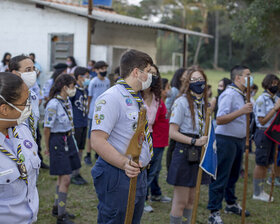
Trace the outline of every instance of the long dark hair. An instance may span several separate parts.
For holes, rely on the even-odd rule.
[[[151,91],[155,96],[155,100],[159,102],[161,98],[161,78],[160,73],[157,66],[154,64],[150,65],[155,68],[157,77],[158,77],[156,81],[156,84],[155,85],[151,87]],[[144,91],[141,91],[141,94],[143,98],[144,96]]]
[[[23,80],[18,76],[12,73],[8,72],[0,72],[0,95],[2,95],[7,102],[12,103],[18,100],[21,96],[21,92],[23,84]],[[7,103],[0,97],[0,105],[5,104]]]
[[[205,115],[207,110],[208,104],[208,97],[207,93],[208,89],[207,82],[207,77],[202,69],[198,66],[192,66],[187,69],[187,74],[186,78],[183,83],[182,87],[180,91],[180,96],[184,94],[186,94],[186,97],[188,101],[189,106],[191,113],[192,121],[194,128],[195,126],[195,117],[194,104],[194,100],[191,94],[191,90],[189,89],[190,81],[191,77],[194,72],[199,72],[204,78],[206,83],[205,84],[205,88],[203,92],[204,105],[204,113]]]
[[[180,68],[178,69],[177,69],[173,76],[172,80],[171,81],[171,87],[176,87],[179,91],[180,89],[182,84],[181,79],[181,78],[183,74],[186,70],[186,68]]]
[[[71,68],[72,68],[76,66],[77,66],[75,58],[72,56],[70,56],[66,57],[70,59],[72,63],[70,67]]]
[[[76,81],[74,77],[68,74],[62,74],[58,76],[53,85],[50,91],[48,100],[45,104],[45,107],[51,99],[57,96],[61,91],[64,86],[65,86],[69,87],[72,84],[76,84]]]
[[[9,55],[11,58],[11,54],[8,52],[6,52],[3,57],[2,61],[0,61],[4,64],[2,65],[6,65],[6,57]]]
[[[61,69],[56,69],[53,73],[51,77],[54,81],[55,82],[59,75],[60,75],[66,70],[63,68]]]

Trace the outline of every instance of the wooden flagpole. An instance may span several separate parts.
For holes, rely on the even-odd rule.
[[[198,206],[200,194],[200,189],[202,177],[202,171],[203,171],[199,165],[198,175],[197,178],[196,189],[195,200],[192,215],[191,224],[195,224],[196,220]],[[208,136],[210,120],[211,108],[209,107],[207,108],[206,117],[206,123],[205,127],[204,136]],[[202,149],[200,161],[200,163],[203,157],[205,152],[205,146],[203,146]]]
[[[246,141],[245,160],[245,165],[244,184],[243,193],[242,208],[241,223],[243,224],[245,223],[245,219],[246,201],[247,193],[248,175],[248,170],[249,152],[249,147],[250,129],[250,113],[246,114]],[[246,96],[247,100],[247,103],[250,103],[250,77],[248,77],[247,80],[247,92]]]
[[[274,169],[272,173],[272,175],[271,188],[269,198],[269,202],[272,202],[272,199],[271,201],[272,197],[274,188],[275,180],[275,173],[277,168],[277,164],[278,150],[278,145],[279,144],[275,143],[275,152],[274,165]]]
[[[137,129],[136,129],[135,133],[130,141],[126,154],[131,156],[133,161],[137,163],[138,164],[139,163],[139,159],[141,152],[143,142],[145,138],[145,134],[146,114],[146,109],[142,106],[138,115]],[[126,213],[125,220],[125,224],[132,224],[132,221],[134,213],[135,203],[135,199],[137,183],[137,176],[130,179],[130,183],[128,197]]]

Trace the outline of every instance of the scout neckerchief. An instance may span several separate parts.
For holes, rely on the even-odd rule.
[[[204,120],[203,111],[203,107],[202,102],[203,104],[203,99],[202,97],[199,99],[192,95],[192,97],[194,100],[197,106],[197,109],[199,121],[199,135],[202,136],[203,136],[203,130]]]
[[[244,93],[233,83],[228,86],[228,87],[234,90],[240,94],[241,94],[244,100],[245,103],[246,101],[246,97]]]
[[[22,152],[21,144],[19,144],[17,148],[17,157],[16,157],[4,148],[4,147],[0,145],[0,150],[1,152],[12,160],[16,162],[18,169],[20,173],[20,175],[19,179],[23,179],[26,183],[27,185],[28,183],[28,181],[27,176],[28,178],[26,167],[24,163],[25,159],[25,158]],[[13,129],[13,133],[15,138],[19,139],[18,132],[16,132],[16,128],[14,127]]]
[[[275,104],[275,100],[276,96],[271,96],[265,89],[264,94],[264,95],[268,97],[268,98],[272,100],[273,104]]]
[[[36,143],[36,133],[34,125],[34,119],[32,111],[31,112],[31,113],[28,119],[29,123],[29,127],[31,128],[31,132],[34,140]]]
[[[67,99],[65,103],[64,99],[59,95],[57,95],[56,98],[61,104],[63,108],[67,114],[68,117],[70,121],[72,129],[72,134],[74,135],[75,132],[73,120],[70,106],[68,101]]]
[[[34,117],[32,111],[31,112],[31,113],[28,118],[29,126],[31,130],[32,135],[35,142],[36,142],[36,131],[34,125]],[[29,97],[31,93],[29,90]]]
[[[87,95],[85,88],[83,88],[76,84],[75,87],[81,91],[82,91],[83,95],[82,106],[83,104],[83,117],[85,117],[87,113],[88,104]]]
[[[133,98],[137,101],[139,108],[144,104],[143,101],[142,97],[141,97],[140,93],[136,94],[132,88],[122,79],[119,79],[117,82],[117,84],[123,85],[125,89],[131,94]],[[149,147],[149,149],[152,156],[153,154],[153,149],[152,140],[151,136],[149,132],[148,122],[146,118],[145,125],[145,135],[148,141]]]

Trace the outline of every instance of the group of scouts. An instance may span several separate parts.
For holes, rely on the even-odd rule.
[[[99,201],[97,223],[102,224],[108,223],[120,224],[125,222],[129,188],[131,178],[137,177],[135,204],[132,223],[140,223],[143,211],[151,211],[152,207],[147,204],[147,195],[151,189],[151,199],[155,201],[170,202],[170,198],[162,195],[158,182],[163,152],[170,138],[167,156],[167,182],[174,186],[170,219],[170,224],[190,224],[194,199],[196,183],[202,146],[207,145],[208,137],[204,135],[206,111],[210,104],[206,74],[199,66],[193,66],[187,69],[182,68],[177,70],[171,82],[171,90],[167,79],[161,79],[158,69],[148,54],[135,50],[129,50],[122,55],[120,62],[120,77],[116,77],[114,86],[110,88],[110,80],[106,77],[108,65],[101,60],[94,65],[96,77],[92,78],[92,69],[77,66],[73,57],[68,58],[66,65],[58,64],[50,80],[45,83],[43,95],[45,102],[44,128],[45,152],[50,158],[50,174],[58,176],[52,214],[57,217],[57,224],[73,224],[74,215],[66,211],[67,194],[70,183],[85,184],[86,180],[80,175],[81,159],[87,138],[88,146],[85,162],[91,164],[91,147],[97,154],[97,160],[91,171],[95,189]],[[210,212],[208,224],[223,224],[220,212],[224,198],[226,202],[225,212],[241,215],[242,209],[235,194],[235,186],[241,170],[246,134],[246,114],[252,113],[257,127],[254,136],[256,147],[256,163],[253,182],[254,188],[253,199],[269,202],[269,197],[263,188],[268,168],[273,162],[275,145],[264,133],[275,117],[280,107],[280,99],[276,96],[279,89],[280,82],[277,76],[270,74],[263,79],[262,86],[265,91],[259,96],[254,105],[246,100],[245,91],[250,76],[250,85],[253,85],[250,69],[244,66],[234,66],[230,72],[231,80],[223,79],[219,82],[218,96],[211,105],[215,114],[218,167],[216,181],[203,172],[202,183],[209,184],[209,197],[208,208]],[[0,72],[0,213],[1,223],[32,223],[36,221],[39,207],[39,199],[36,184],[41,163],[36,142],[38,136],[37,125],[39,118],[39,96],[32,90],[36,84],[37,73],[32,60],[28,56],[20,55],[10,59],[7,72]],[[130,156],[125,153],[137,128],[138,114],[143,105],[147,110],[147,115],[145,135],[138,163]],[[246,217],[251,214],[245,210]]]

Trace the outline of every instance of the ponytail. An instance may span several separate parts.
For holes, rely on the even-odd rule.
[[[71,75],[67,74],[62,74],[58,76],[53,85],[50,91],[48,99],[45,104],[44,106],[46,107],[49,101],[57,96],[61,91],[64,86],[70,87],[69,86],[72,84],[76,84],[76,81]]]

